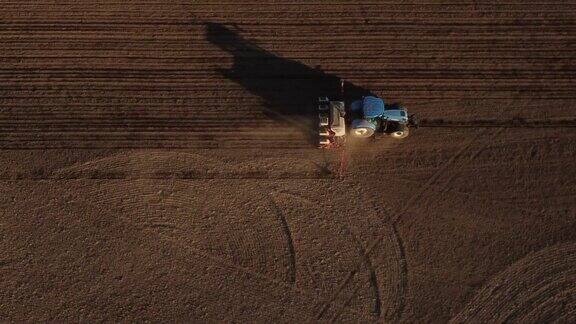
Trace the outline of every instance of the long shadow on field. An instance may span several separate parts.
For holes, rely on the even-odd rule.
[[[234,62],[232,67],[228,69],[218,69],[219,73],[228,79],[233,80],[251,93],[260,97],[265,101],[265,114],[272,119],[292,123],[306,132],[311,143],[315,143],[317,139],[317,117],[316,105],[318,96],[327,96],[335,99],[341,97],[341,80],[338,76],[325,73],[318,68],[312,68],[294,60],[280,57],[264,49],[239,35],[238,32],[218,23],[206,23],[207,40],[227,52],[233,55]],[[348,83],[344,84],[344,91],[346,98],[353,98],[372,94],[369,90]]]

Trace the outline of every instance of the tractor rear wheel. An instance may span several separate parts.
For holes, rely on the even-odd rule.
[[[352,123],[351,135],[354,137],[359,138],[368,138],[374,135],[375,130],[376,126],[371,122],[367,120],[359,119],[355,119]]]
[[[352,130],[352,134],[354,137],[361,138],[366,138],[370,137],[374,134],[374,130],[372,128],[366,127],[357,127],[359,128],[355,128]]]

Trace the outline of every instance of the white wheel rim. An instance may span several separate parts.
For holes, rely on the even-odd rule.
[[[396,134],[395,135],[399,137],[403,135],[403,132],[399,131],[398,131],[394,133]]]
[[[367,129],[361,128],[362,129],[356,129],[355,132],[357,135],[363,135],[367,133]]]

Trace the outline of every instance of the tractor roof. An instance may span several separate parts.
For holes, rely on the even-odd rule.
[[[372,96],[368,96],[363,98],[363,113],[365,118],[374,118],[382,116],[384,112],[384,101],[380,98],[374,97]]]

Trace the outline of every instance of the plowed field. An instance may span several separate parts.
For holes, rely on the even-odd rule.
[[[502,322],[576,321],[576,250],[576,2],[476,1],[234,1],[74,0],[0,1],[0,320],[11,322],[175,321],[182,322]],[[348,95],[376,94],[389,103],[402,103],[423,122],[407,139],[352,144],[341,150],[319,150],[314,146],[315,98],[337,94],[341,80]]]

